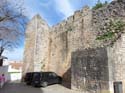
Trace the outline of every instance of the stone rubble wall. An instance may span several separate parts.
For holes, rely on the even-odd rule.
[[[121,80],[123,87],[122,87],[123,89],[123,93],[125,93],[125,84],[124,73],[123,69],[125,69],[124,66],[125,62],[124,55],[124,42],[125,44],[124,37],[124,33],[116,42],[111,48],[110,45],[107,49],[108,60],[109,74],[109,87],[110,93],[114,93],[114,82],[120,82]],[[112,2],[108,5],[105,7],[99,9],[95,11],[93,11],[93,17],[92,24],[93,22],[93,27],[97,33],[95,34],[100,34],[104,32],[106,32],[105,29],[107,23],[112,19],[120,19],[125,22],[125,2],[120,2],[114,1]],[[108,41],[107,43],[103,42],[101,42],[101,45],[107,45]]]
[[[104,33],[104,32],[108,32],[106,31],[107,29],[106,28],[110,21],[113,20],[121,20],[125,22],[125,2],[121,2],[113,1],[111,3],[106,6],[96,10],[91,11],[93,12],[92,15],[93,18],[92,19],[93,27],[96,32],[97,35],[100,35]],[[101,45],[106,45],[110,43],[111,42],[101,42]]]
[[[89,93],[102,93],[104,91],[107,93],[106,90],[109,90],[109,83],[108,85],[109,79],[108,66],[108,62],[107,49],[103,47],[104,48],[89,48],[84,50],[80,50],[75,52],[72,52],[72,62],[71,66],[72,78],[72,89],[83,91],[85,91]]]

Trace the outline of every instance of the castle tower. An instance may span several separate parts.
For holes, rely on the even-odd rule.
[[[48,39],[47,35],[49,35],[48,33],[49,27],[47,23],[42,19],[40,15],[35,15],[32,19],[27,26],[26,35],[25,49],[24,56],[24,69],[23,69],[24,71],[23,72],[25,73],[29,71],[31,72],[32,71],[41,71],[41,68],[43,64],[41,64],[43,61],[45,55],[42,53],[46,53],[46,51],[43,51],[45,47],[46,46],[47,40],[45,39]],[[42,39],[43,40],[46,40],[46,43],[45,41],[43,42],[45,43],[43,43]]]
[[[35,37],[34,52],[35,50],[34,55],[34,71],[41,71],[42,70],[43,71],[45,66],[44,63],[45,65],[45,61],[46,63],[48,59],[47,58],[48,54],[48,50],[49,38],[49,27],[47,23],[40,17],[42,16],[37,15],[33,18],[35,18],[35,23],[36,25],[34,29],[35,31]]]

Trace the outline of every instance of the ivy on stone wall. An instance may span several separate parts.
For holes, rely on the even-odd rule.
[[[106,28],[104,25],[105,28],[102,28],[105,30],[102,34],[97,36],[96,40],[110,41],[111,39],[112,43],[118,39],[124,31],[125,26],[125,22],[121,21],[123,20],[117,19],[115,20],[110,20],[110,22],[106,24]]]

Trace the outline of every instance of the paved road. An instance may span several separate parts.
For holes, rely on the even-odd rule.
[[[6,84],[1,90],[0,88],[0,93],[78,93],[80,92],[73,91],[62,86],[57,84],[56,85],[52,85],[45,88],[35,88],[31,86],[28,86],[22,83],[10,83]]]

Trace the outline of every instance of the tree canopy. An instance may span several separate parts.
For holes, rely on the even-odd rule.
[[[17,2],[12,3],[12,0],[1,0],[0,3],[0,56],[1,56],[4,50],[7,49],[11,50],[17,47],[18,47],[24,36],[25,28],[27,22],[27,18],[24,14],[25,9],[21,6],[23,6],[22,4],[24,3],[19,2],[15,1]]]

